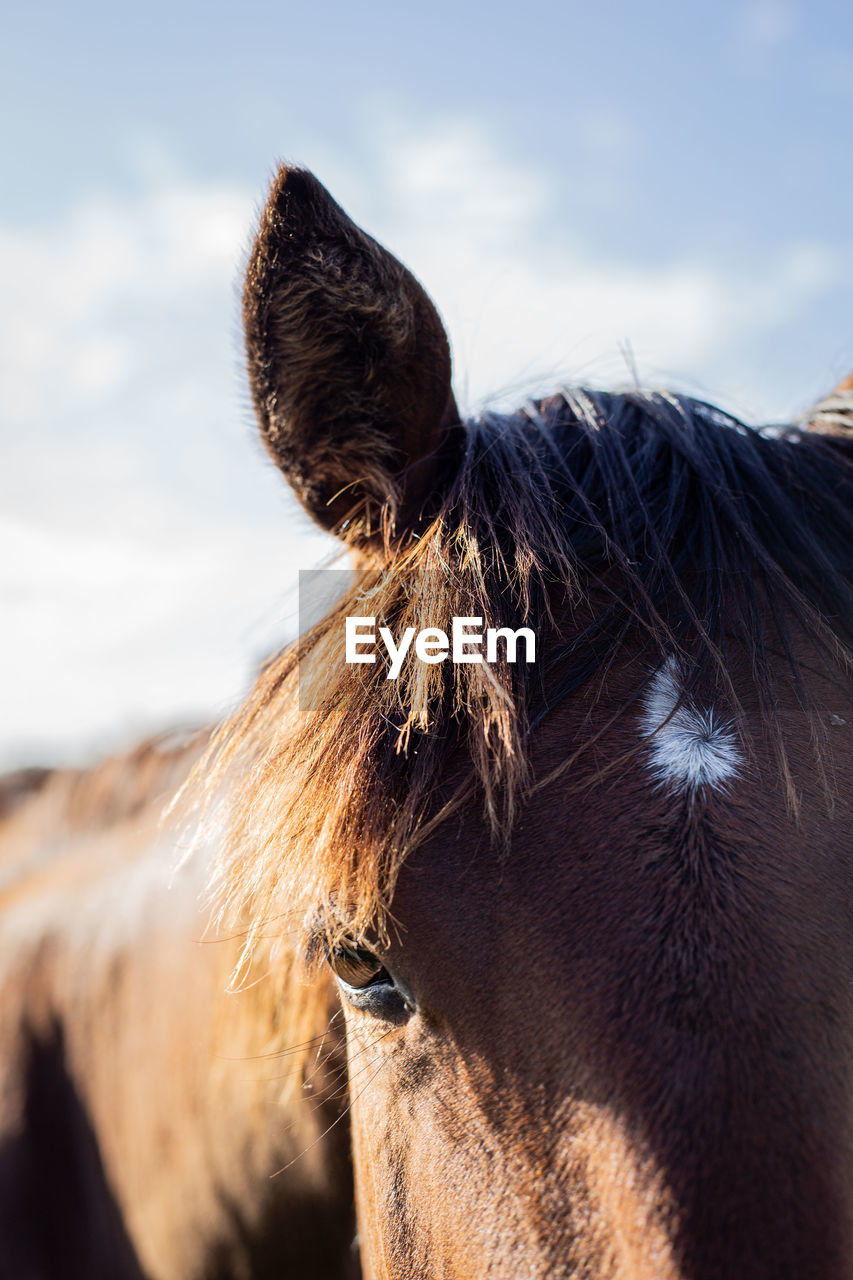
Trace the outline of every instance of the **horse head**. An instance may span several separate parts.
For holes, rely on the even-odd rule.
[[[359,1237],[365,1275],[400,1280],[428,1277],[612,1277],[616,1280],[847,1275],[853,1248],[853,811],[844,782],[853,760],[849,679],[853,471],[843,425],[819,415],[819,430],[753,431],[707,404],[661,393],[567,393],[462,424],[451,391],[449,346],[435,308],[412,275],[350,220],[308,172],[283,168],[273,185],[245,277],[244,316],[251,387],[264,442],[307,511],[357,552],[361,575],[343,603],[288,656],[275,662],[217,749],[229,770],[244,757],[251,773],[234,805],[220,871],[226,897],[260,922],[296,905],[315,982],[335,981],[345,1016]],[[539,646],[536,664],[410,662],[394,681],[380,664],[346,667],[342,648],[344,616],[369,612],[394,624],[441,628],[452,615],[534,628]],[[312,687],[300,709],[296,677]]]

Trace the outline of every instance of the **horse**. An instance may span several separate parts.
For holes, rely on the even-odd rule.
[[[709,404],[671,392],[569,388],[512,412],[463,421],[452,393],[450,347],[434,303],[407,269],[352,222],[310,172],[282,165],[269,193],[246,269],[243,316],[250,387],[263,442],[306,511],[349,551],[354,573],[341,599],[265,667],[236,715],[182,743],[154,742],[87,775],[40,773],[8,784],[2,897],[0,1276],[364,1276],[374,1280],[731,1280],[853,1276],[853,855],[851,648],[853,641],[853,381],[842,385],[799,424],[756,430]],[[346,660],[346,621],[371,616],[396,634],[439,631],[453,620],[536,635],[536,661],[438,661],[435,649],[407,655],[393,679],[386,662]]]
[[[176,843],[159,821],[165,803],[185,777],[207,734],[202,732],[151,739],[87,772],[64,769],[10,778],[0,794],[0,973],[0,1275],[5,1280],[141,1280],[146,1277],[350,1277],[352,1258],[352,1197],[348,1147],[343,1127],[323,1133],[340,1116],[340,1065],[326,1052],[323,1068],[330,1078],[328,1103],[304,1105],[279,1124],[276,1117],[289,1079],[289,1060],[279,1054],[279,1012],[248,992],[237,998],[226,991],[235,957],[227,939],[207,945],[198,866],[173,874]]]

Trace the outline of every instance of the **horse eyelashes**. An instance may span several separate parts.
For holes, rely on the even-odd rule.
[[[329,963],[337,979],[351,987],[364,988],[385,981],[390,981],[389,976],[381,962],[372,952],[362,948],[340,944],[329,951],[328,957]]]

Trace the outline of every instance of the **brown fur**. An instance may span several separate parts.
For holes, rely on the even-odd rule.
[[[87,773],[57,770],[6,822],[0,836],[0,1195],[0,1277],[6,1280],[108,1277],[115,1280],[314,1275],[345,1280],[353,1266],[350,1180],[345,1135],[339,1126],[318,1143],[326,1127],[340,1115],[340,1078],[334,1034],[323,1039],[332,1012],[328,999],[312,994],[308,1018],[297,995],[293,1019],[312,1024],[313,1054],[290,1060],[291,1029],[262,984],[245,993],[226,993],[238,945],[209,933],[199,899],[205,876],[203,862],[183,869],[170,885],[177,833],[158,830],[162,806],[199,753],[198,734],[179,744],[150,742]]]
[[[634,421],[579,393],[507,420],[470,424],[467,450],[432,522],[364,578],[330,619],[271,667],[200,768],[201,783],[219,795],[230,777],[252,779],[217,816],[223,903],[250,921],[244,965],[285,902],[304,901],[307,928],[319,907],[328,945],[347,936],[372,950],[415,998],[415,1012],[399,1026],[347,1009],[359,1223],[368,1276],[558,1276],[661,1280],[853,1275],[851,1093],[851,808],[832,782],[849,768],[850,490],[848,463],[797,434],[762,443],[665,397],[647,402],[671,457],[656,466],[609,443]],[[412,668],[390,688],[377,668],[345,671],[339,648],[344,613],[372,612],[400,628],[464,613],[503,623],[505,610],[595,659],[543,722],[534,689],[508,670]],[[735,786],[681,799],[649,776],[636,715],[636,696],[667,652],[683,653],[689,696],[708,699],[731,716],[750,763]],[[694,479],[685,491],[711,533],[690,567],[674,568],[692,528],[671,511],[649,518],[638,552],[660,558],[662,589],[633,551],[630,514],[684,457]],[[607,516],[589,502],[570,537],[567,510],[587,494],[553,459],[563,424],[575,467],[626,465],[624,495],[606,478]],[[595,560],[577,558],[586,527],[601,531]],[[589,430],[589,459],[571,433],[574,420]],[[803,512],[820,500],[823,520],[807,529]],[[370,1075],[354,1069],[369,1054]]]
[[[352,543],[392,530],[397,518],[417,519],[434,483],[432,459],[445,443],[446,429],[458,420],[450,387],[450,355],[447,340],[434,306],[413,276],[385,250],[351,222],[311,173],[283,165],[273,183],[246,273],[243,306],[250,383],[264,442],[304,506],[323,526],[340,530]]]
[[[344,999],[355,1191],[366,1280],[804,1280],[853,1278],[853,813],[846,783],[853,761],[850,673],[853,468],[837,405],[814,412],[813,431],[759,437],[710,408],[657,392],[613,396],[577,391],[459,428],[451,401],[446,343],[430,302],[401,266],[354,226],[310,175],[284,169],[273,187],[248,272],[245,311],[250,377],[266,443],[308,510],[360,549],[360,578],[340,607],[263,672],[241,711],[212,737],[182,793],[199,823],[174,892],[166,894],[162,869],[181,843],[171,826],[157,835],[148,795],[189,768],[200,742],[168,761],[157,747],[88,779],[46,781],[6,828],[19,853],[8,882],[0,955],[8,995],[0,1015],[6,1148],[0,1147],[0,1209],[18,1254],[9,1274],[55,1275],[60,1265],[34,1231],[32,1203],[41,1191],[80,1276],[342,1275],[350,1203],[338,1098],[321,1055],[316,1111],[301,1096],[331,1011],[324,957],[339,941],[371,951],[404,1003],[393,1017]],[[532,676],[510,667],[410,667],[396,683],[378,665],[347,670],[340,658],[345,613],[374,613],[396,628],[467,615],[537,628],[545,658]],[[678,788],[655,781],[639,707],[655,667],[676,655],[687,701],[713,706],[739,740],[743,765],[727,786]],[[224,941],[199,949],[195,888],[212,869]],[[63,1157],[87,1189],[75,1198],[49,1168],[56,1098]],[[289,1082],[232,1061],[291,1046]],[[36,852],[58,823],[65,828],[47,854]],[[245,989],[222,993],[232,964]]]
[[[812,409],[807,416],[806,423],[809,430],[824,436],[846,447],[853,438],[853,374],[840,383],[833,392]]]
[[[582,1277],[597,1280],[721,1280],[725,1277],[849,1277],[853,1272],[853,1031],[850,869],[853,817],[846,788],[830,820],[805,734],[791,747],[803,788],[799,827],[786,814],[784,787],[769,761],[758,762],[726,792],[693,804],[651,786],[641,766],[590,787],[595,770],[589,755],[537,797],[517,823],[511,851],[498,861],[471,813],[424,845],[400,872],[393,908],[402,930],[381,953],[385,964],[417,994],[417,1014],[383,1040],[375,1080],[355,1098],[353,1118],[362,1245],[368,1277]],[[542,727],[532,765],[544,774],[589,730],[588,710],[575,703]],[[604,759],[623,757],[632,748],[637,723],[628,715],[600,737],[597,754]],[[812,685],[823,710],[853,724],[853,700],[830,680]],[[632,663],[608,676],[606,698],[624,702],[641,673]],[[369,1017],[350,1011],[351,1050],[377,1036]],[[753,715],[748,654],[731,672]],[[838,765],[852,760],[848,728],[838,727]]]

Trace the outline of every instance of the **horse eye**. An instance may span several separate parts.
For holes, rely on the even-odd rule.
[[[366,949],[341,943],[331,949],[328,955],[329,963],[336,977],[345,985],[356,990],[363,990],[369,987],[385,984],[391,984],[392,980],[381,962],[373,953]]]
[[[354,943],[343,942],[326,950],[327,960],[338,982],[340,993],[349,1005],[363,1012],[397,1025],[403,1025],[415,1011],[414,999],[400,987],[381,961],[373,952]]]

